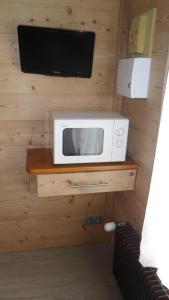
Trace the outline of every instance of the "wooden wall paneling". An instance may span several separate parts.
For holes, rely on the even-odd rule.
[[[122,107],[122,96],[118,95],[117,92],[116,88],[117,84],[117,75],[119,59],[122,58],[126,58],[127,46],[128,42],[129,22],[129,12],[130,0],[126,0],[126,1],[121,0],[120,3],[119,25],[118,28],[117,47],[116,66],[116,72],[114,80],[115,80],[114,87],[115,85],[114,92],[113,103],[112,108],[113,110],[118,112],[121,113]]]
[[[12,204],[11,200],[4,200],[1,213],[3,217],[1,218],[0,225],[0,240],[1,250],[5,250],[6,247],[10,250],[19,249],[29,249],[37,247],[47,247],[59,245],[70,245],[79,243],[102,241],[111,238],[104,234],[103,225],[99,226],[83,226],[84,219],[88,215],[104,215],[105,203],[105,194],[76,196],[58,197],[45,198],[38,200],[35,195],[31,200],[29,193],[29,198],[25,199],[20,199],[14,198]]]
[[[117,222],[122,222],[126,221],[126,216],[124,212],[123,211],[122,207],[123,203],[121,200],[121,192],[117,192],[113,193],[107,193],[106,197],[105,214],[105,218],[106,222],[112,222],[110,221]],[[122,192],[122,196],[124,193],[125,192]]]
[[[137,232],[140,232],[144,218],[145,213],[145,209],[140,205],[134,192],[119,192],[117,193],[109,194],[107,199],[106,202],[107,202],[106,207],[106,213],[105,218],[108,222],[112,221],[117,222],[129,222],[134,227]]]
[[[152,60],[152,66],[149,90],[149,95],[147,100],[133,99],[128,99],[123,96],[122,114],[130,119],[130,124],[128,146],[128,151],[131,157],[139,163],[139,169],[137,174],[135,191],[122,193],[113,195],[112,208],[112,216],[113,216],[124,221],[130,221],[133,226],[139,231],[141,231],[144,218],[144,214],[146,206],[149,190],[157,139],[161,112],[161,108],[163,100],[163,93],[165,88],[166,78],[166,71],[168,55],[169,41],[169,22],[168,18],[169,10],[169,2],[165,0],[164,1],[152,0],[137,0],[139,1],[130,0],[129,11],[124,11],[124,14],[128,14],[132,18],[154,7],[157,7],[157,17],[153,49]],[[126,58],[128,54],[126,50]]]
[[[26,250],[34,248],[43,248],[54,247],[62,245],[73,245],[85,243],[90,243],[107,241],[111,239],[110,235],[106,235],[103,229],[103,225],[97,225],[82,227],[82,219],[80,215],[77,219],[73,219],[61,218],[57,219],[52,217],[45,219],[40,218],[36,220],[35,219],[29,220],[24,219],[22,222],[6,222],[4,223],[0,222],[1,228],[7,232],[5,237],[2,230],[1,242],[1,251],[6,251],[7,248],[9,251],[20,250]]]
[[[45,125],[44,120],[42,121],[37,121],[33,120],[32,122],[28,121],[2,120],[4,121],[0,120],[0,132],[1,130],[0,139],[0,145],[13,146],[22,146],[41,145],[45,145],[45,136],[49,133],[45,131]]]
[[[28,179],[25,168],[26,162],[26,148],[49,147],[49,111],[53,109],[63,110],[111,110],[113,97],[118,27],[120,0],[88,0],[84,1],[76,0],[15,0],[0,0],[0,7],[0,193],[0,251],[44,247],[66,244],[100,240],[107,238],[100,227],[86,229],[82,228],[84,217],[89,213],[98,213],[104,216],[105,194],[88,196],[83,195],[73,198],[73,204],[74,214],[68,219],[69,205],[68,201],[72,201],[72,197],[53,197],[49,202],[47,197],[39,201],[34,191],[30,193],[28,183]],[[94,59],[93,74],[92,79],[68,78],[63,78],[26,74],[21,72],[20,67],[17,33],[17,27],[20,24],[51,27],[58,27],[96,31],[96,42]],[[65,205],[63,214],[62,205]],[[31,206],[31,217],[29,214]],[[66,232],[64,225],[68,228]]]
[[[16,2],[1,0],[1,12],[2,12],[0,25],[2,25],[0,32],[5,33],[16,33],[16,25],[21,24],[39,24],[40,26],[45,25],[56,27],[63,27],[68,26],[69,28],[82,29],[91,29],[97,32],[99,27],[98,37],[102,37],[109,40],[112,33],[116,34],[117,24],[118,20],[119,2],[118,0],[111,1],[113,6],[111,10],[105,10],[98,6],[97,4],[95,8],[84,8],[73,6],[74,5],[69,6],[65,5],[65,1],[58,1],[54,3],[46,2],[47,1],[42,2],[32,1],[33,2],[25,1],[14,1]]]
[[[49,111],[53,109],[63,110],[63,103],[66,103],[66,110],[75,110],[75,108],[79,110],[109,110],[112,104],[112,95],[105,95],[107,94],[99,95],[81,95],[69,94],[65,95],[45,94],[31,94],[31,96],[28,94],[1,94],[0,119],[4,121],[7,120],[13,121],[17,121],[21,120],[30,122],[28,121],[41,120],[44,122],[44,119],[48,119]]]
[[[15,197],[12,205],[10,199],[6,201],[1,200],[1,204],[3,201],[2,211],[1,209],[2,214],[1,221],[4,222],[8,220],[14,221],[16,220],[20,221],[25,218],[30,219],[41,217],[42,218],[46,218],[51,216],[56,218],[69,216],[69,215],[73,216],[89,214],[99,214],[103,213],[105,204],[104,201],[104,193],[96,195],[95,194],[91,195],[76,196],[60,197],[52,197],[48,198],[48,197],[41,199],[36,199],[35,193],[31,201],[28,197],[25,201],[18,201]]]
[[[21,71],[19,70],[12,72],[11,68],[5,66],[1,68],[0,75],[0,88],[3,92],[5,94],[17,93],[18,94],[22,93],[27,94],[65,94],[69,95],[71,90],[71,94],[80,95],[90,95],[111,94],[113,89],[113,85],[114,71],[113,73],[114,65],[114,58],[110,57],[102,57],[98,58],[95,58],[94,65],[93,74],[92,79],[76,78],[77,79],[71,78],[67,79],[61,77],[56,79],[55,77],[51,76],[21,74]],[[67,87],[65,90],[65,86]],[[111,66],[111,68],[108,67]]]
[[[128,142],[128,151],[136,160],[139,155],[139,157],[141,162],[143,161],[144,163],[147,167],[152,168],[154,160],[154,156],[151,154],[155,152],[156,146],[156,139],[150,136],[145,136],[144,132],[140,132],[139,130],[136,130],[132,128],[131,127]],[[138,140],[139,137],[139,142]]]
[[[90,9],[106,11],[114,11],[116,7],[118,10],[119,2],[118,0],[114,1],[110,0],[105,0],[104,2],[101,0],[95,0],[89,1],[91,0],[85,0],[85,2],[84,2],[80,0],[65,0],[61,2],[59,1],[61,0],[48,0],[47,4],[46,1],[47,0],[29,0],[29,3],[33,3],[32,4],[36,3],[45,5],[50,4],[55,4],[55,6],[70,7],[76,7],[82,9]],[[19,2],[24,4],[25,2],[26,4],[27,0],[20,0]],[[6,0],[9,2],[7,3],[13,2],[13,0]]]

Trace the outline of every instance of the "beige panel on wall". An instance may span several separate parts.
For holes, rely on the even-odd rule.
[[[107,239],[101,226],[88,228],[83,228],[83,222],[86,215],[99,214],[104,216],[105,210],[105,194],[70,197],[55,197],[51,199],[45,198],[39,201],[35,193],[30,193],[28,186],[28,179],[25,168],[26,160],[26,148],[48,147],[49,142],[48,129],[48,123],[49,110],[53,109],[64,110],[111,110],[113,97],[116,59],[117,37],[120,0],[82,0],[0,0],[0,6],[0,194],[0,250],[26,249],[67,244],[73,244]],[[96,43],[92,79],[50,77],[46,76],[26,74],[21,72],[20,67],[17,34],[17,28],[18,24],[23,24],[39,26],[68,28],[92,31],[96,32]],[[63,226],[67,226],[66,232]],[[70,213],[70,206],[73,208]]]
[[[157,16],[155,33],[152,58],[152,66],[149,90],[149,95],[147,100],[134,100],[123,98],[122,105],[122,114],[130,119],[130,125],[128,147],[128,151],[131,157],[139,163],[139,168],[136,180],[136,188],[134,192],[129,192],[108,196],[113,198],[110,200],[112,209],[112,216],[118,219],[128,221],[139,231],[141,231],[144,218],[144,214],[146,206],[150,183],[156,146],[163,96],[163,91],[165,87],[165,83],[166,67],[168,55],[169,41],[169,21],[168,17],[169,11],[169,1],[167,0],[162,1],[154,0],[140,0],[136,1],[132,0],[128,3],[124,0],[123,3],[123,8],[124,22],[122,22],[120,33],[121,35],[121,45],[124,45],[124,38],[122,33],[125,25],[127,30],[130,20],[126,23],[127,14],[130,18],[130,19],[154,7],[157,7]],[[119,99],[117,97],[115,100],[117,108]],[[126,50],[125,55],[129,55]],[[122,52],[121,57],[125,57]]]

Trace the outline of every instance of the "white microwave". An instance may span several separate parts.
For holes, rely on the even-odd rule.
[[[50,114],[50,148],[52,149],[53,161],[54,164],[65,164],[88,163],[113,162],[124,161],[126,157],[126,152],[128,132],[129,120],[117,113],[108,111],[52,111]]]

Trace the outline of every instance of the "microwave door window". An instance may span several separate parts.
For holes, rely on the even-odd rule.
[[[63,155],[68,156],[75,156],[94,155],[101,155],[103,151],[104,130],[101,128],[68,128],[63,131]]]

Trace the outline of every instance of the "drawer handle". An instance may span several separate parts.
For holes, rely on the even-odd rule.
[[[100,183],[96,186],[109,186],[111,184],[109,183],[105,183],[107,182],[103,183]]]
[[[78,184],[72,184],[65,186],[68,188],[89,188],[97,187],[101,186],[99,187],[104,186],[108,186],[111,184],[107,183],[99,183],[97,184],[80,184],[82,185]]]

